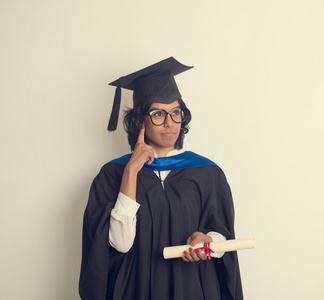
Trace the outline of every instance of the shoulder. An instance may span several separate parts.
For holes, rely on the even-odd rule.
[[[116,169],[123,169],[127,164],[130,159],[130,158],[132,154],[127,154],[117,158],[111,160],[102,166],[102,167],[100,171],[105,171],[103,172]]]
[[[218,177],[222,177],[226,179],[225,173],[224,172],[222,168],[212,160],[208,158],[191,151],[186,151],[188,159],[189,159],[194,167],[193,171],[197,172],[201,172],[205,174],[209,174],[212,177],[216,176]]]
[[[186,151],[185,154],[186,154],[186,158],[193,161],[197,162],[197,164],[202,164],[202,166],[218,166],[214,161],[204,156],[203,156],[191,151]]]
[[[106,165],[112,164],[123,165],[125,166],[127,164],[130,159],[132,155],[131,153],[124,155],[118,158],[112,160],[107,163]]]
[[[114,181],[118,182],[121,178],[123,174],[124,169],[131,155],[124,155],[124,156],[114,159],[108,162],[101,167],[98,174],[97,175],[94,180],[94,182],[98,181],[101,182],[110,181]]]
[[[212,160],[204,156],[203,156],[191,151],[186,151],[187,159],[191,160],[196,162],[197,165],[201,164],[203,167],[206,166],[210,166],[214,167],[211,169],[215,169],[220,171],[224,173],[219,165],[217,164]]]

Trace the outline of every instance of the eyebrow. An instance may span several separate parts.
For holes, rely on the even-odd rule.
[[[162,110],[167,111],[165,109],[152,107],[149,111],[158,110]],[[174,107],[169,111],[171,111],[176,108],[181,108],[180,104],[179,106]]]

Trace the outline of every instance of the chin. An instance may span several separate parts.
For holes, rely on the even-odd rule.
[[[178,136],[175,137],[177,138],[173,137],[162,137],[149,140],[151,145],[154,147],[154,146],[158,148],[175,148],[175,144],[178,138]]]
[[[176,142],[176,140],[175,140],[173,141],[172,141],[161,143],[161,146],[165,148],[167,148],[174,147]]]

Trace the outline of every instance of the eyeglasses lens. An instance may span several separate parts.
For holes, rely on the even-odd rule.
[[[151,119],[154,125],[162,125],[166,120],[167,113],[168,114],[169,114],[174,122],[177,123],[181,123],[182,121],[183,113],[181,109],[182,108],[175,108],[169,112],[167,112],[163,110],[155,110],[150,112]]]

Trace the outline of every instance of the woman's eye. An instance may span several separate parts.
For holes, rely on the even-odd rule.
[[[175,116],[177,116],[181,114],[181,113],[180,109],[179,109],[172,111],[172,114]]]
[[[153,117],[158,117],[156,118],[163,117],[164,113],[162,111],[158,111],[153,113]]]

